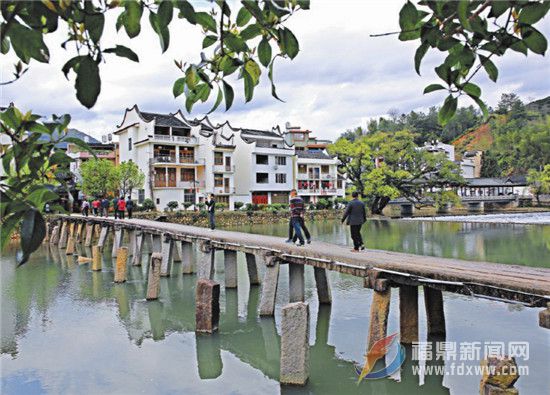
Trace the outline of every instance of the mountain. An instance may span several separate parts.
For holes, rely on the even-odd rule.
[[[67,132],[67,137],[74,137],[79,139],[87,143],[92,144],[101,144],[101,142],[93,137],[85,133],[73,128],[69,128]],[[56,144],[56,148],[66,150],[68,143],[64,142]],[[51,136],[47,135],[42,135],[39,140],[49,140]],[[59,138],[59,133],[53,133],[51,138],[55,139]]]
[[[537,100],[527,104],[525,108],[529,111],[533,111],[538,112],[544,115],[550,114],[550,96]]]

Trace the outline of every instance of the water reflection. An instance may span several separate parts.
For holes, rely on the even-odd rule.
[[[160,300],[149,302],[144,300],[148,253],[144,250],[143,267],[128,266],[128,281],[123,284],[113,284],[113,262],[106,245],[102,272],[93,272],[88,264],[78,265],[74,256],[67,256],[56,248],[45,247],[33,256],[28,264],[17,270],[11,256],[2,256],[2,326],[2,393],[27,393],[31,382],[45,392],[73,392],[65,381],[78,382],[80,393],[122,392],[227,393],[233,391],[244,393],[313,393],[440,394],[476,392],[479,377],[444,377],[443,373],[422,377],[413,374],[412,366],[420,363],[412,360],[409,346],[404,367],[394,380],[363,381],[358,387],[354,365],[362,362],[366,344],[371,292],[363,288],[360,279],[332,272],[330,280],[334,302],[332,306],[317,304],[312,270],[306,269],[306,297],[311,306],[310,379],[305,388],[279,386],[280,337],[278,333],[281,306],[288,301],[288,270],[282,266],[275,318],[258,318],[257,311],[261,287],[248,285],[244,256],[238,259],[239,289],[222,290],[220,303],[221,311],[219,331],[213,335],[195,335],[195,275],[181,275],[181,263],[174,263],[171,278],[162,278]],[[543,372],[550,363],[548,353],[548,332],[536,325],[536,311],[529,309],[510,309],[508,305],[485,301],[473,302],[465,297],[446,294],[446,309],[449,318],[447,340],[531,340],[533,352],[531,376],[521,378],[518,384],[527,393],[542,393],[550,388]],[[391,241],[386,240],[394,229],[394,223],[378,221],[372,225],[378,234],[369,238],[374,243],[377,238],[411,248],[452,254],[465,252],[466,242],[448,249],[433,241],[422,242],[421,237],[409,234]],[[320,222],[311,227],[318,238],[344,240],[347,236],[336,223]],[[398,328],[396,295],[394,291],[388,332],[393,333]],[[223,283],[222,254],[217,253],[215,280]],[[414,223],[415,232],[428,236],[434,231],[429,224]],[[464,241],[470,233],[453,223],[454,235],[464,233]],[[425,318],[421,310],[421,337],[425,335]],[[498,339],[494,338],[494,323],[499,323]],[[485,247],[495,235],[483,237]],[[286,229],[274,227],[275,232],[285,233]],[[443,364],[440,359],[427,364]],[[89,256],[90,252],[82,248],[81,253]],[[94,375],[88,374],[92,363]]]

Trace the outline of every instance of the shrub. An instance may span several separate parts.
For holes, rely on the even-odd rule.
[[[204,210],[204,209],[206,206],[206,204],[202,202],[198,203],[196,204],[198,205],[196,205],[200,211]]]
[[[234,202],[234,206],[235,210],[240,210],[244,205],[244,203],[239,201],[240,202]]]
[[[315,210],[316,208],[315,204],[314,203],[310,203],[308,206],[308,210]]]
[[[227,203],[223,203],[217,202],[215,206],[216,209],[222,211],[227,210],[229,207]]]
[[[149,198],[145,198],[141,206],[143,210],[150,211],[155,209],[155,205],[152,199]]]
[[[338,197],[334,200],[335,204],[335,208],[339,208],[343,206],[343,207],[347,206],[348,202],[349,201],[345,198],[341,197]]]
[[[328,208],[332,207],[332,203],[328,199],[322,198],[323,199],[319,199],[317,203],[315,204],[315,208],[318,210],[328,209]]]
[[[167,208],[171,211],[172,211],[177,208],[178,208],[179,205],[177,201],[171,201],[167,203]]]
[[[190,202],[183,202],[182,204],[185,210],[188,210],[189,208],[190,207],[194,204]]]
[[[254,203],[247,203],[245,207],[246,211],[257,211],[259,209],[259,205]]]

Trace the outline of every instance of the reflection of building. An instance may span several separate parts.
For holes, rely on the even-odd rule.
[[[326,148],[331,142],[327,140],[321,140],[311,136],[311,131],[307,130],[303,130],[297,126],[291,126],[288,122],[286,128],[285,139],[286,143],[295,147],[294,186],[298,192],[306,201],[315,202],[322,198],[345,197],[345,179],[337,170],[338,160],[327,154]]]

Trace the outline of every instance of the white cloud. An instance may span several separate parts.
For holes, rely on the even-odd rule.
[[[295,61],[281,60],[275,70],[278,94],[286,101],[280,102],[271,97],[268,81],[264,81],[256,90],[253,102],[245,105],[239,81],[235,87],[238,94],[233,108],[226,113],[221,107],[212,115],[215,121],[230,120],[233,125],[261,128],[266,128],[289,121],[309,129],[324,138],[336,138],[342,131],[365,123],[366,119],[383,115],[392,107],[404,112],[422,110],[442,102],[444,94],[438,93],[422,96],[423,86],[437,80],[432,68],[440,58],[437,54],[429,54],[423,62],[421,78],[413,70],[413,59],[416,43],[400,43],[395,36],[370,38],[369,34],[380,33],[398,30],[398,15],[402,1],[317,0],[313,2],[310,11],[298,13],[289,20],[289,26],[299,38],[301,50]],[[144,16],[142,32],[138,40],[129,40],[123,32],[115,33],[113,15],[107,24],[103,45],[117,43],[132,47],[141,58],[138,64],[111,55],[102,66],[102,90],[100,98],[92,110],[87,110],[76,101],[72,80],[67,82],[60,70],[65,61],[73,55],[59,48],[65,32],[58,32],[47,39],[53,57],[50,65],[34,64],[21,81],[2,88],[2,105],[14,100],[20,106],[45,115],[70,112],[73,116],[72,126],[96,136],[112,131],[121,119],[125,108],[137,103],[142,110],[166,112],[185,107],[182,99],[174,99],[171,92],[173,81],[180,76],[172,60],[195,61],[200,51],[202,36],[198,29],[182,22],[171,28],[171,48],[162,56],[157,38]],[[493,83],[481,72],[476,81],[483,89],[484,99],[494,106],[502,92],[515,91],[524,99],[545,97],[549,91],[547,58],[531,55],[526,58],[520,54],[513,53],[495,62],[500,72],[498,85]],[[2,80],[9,79],[9,57],[2,57]],[[547,36],[550,31],[550,23],[548,17],[538,26]],[[201,117],[208,107],[204,105],[197,107],[192,115]],[[467,100],[460,100],[463,105],[472,104]]]

